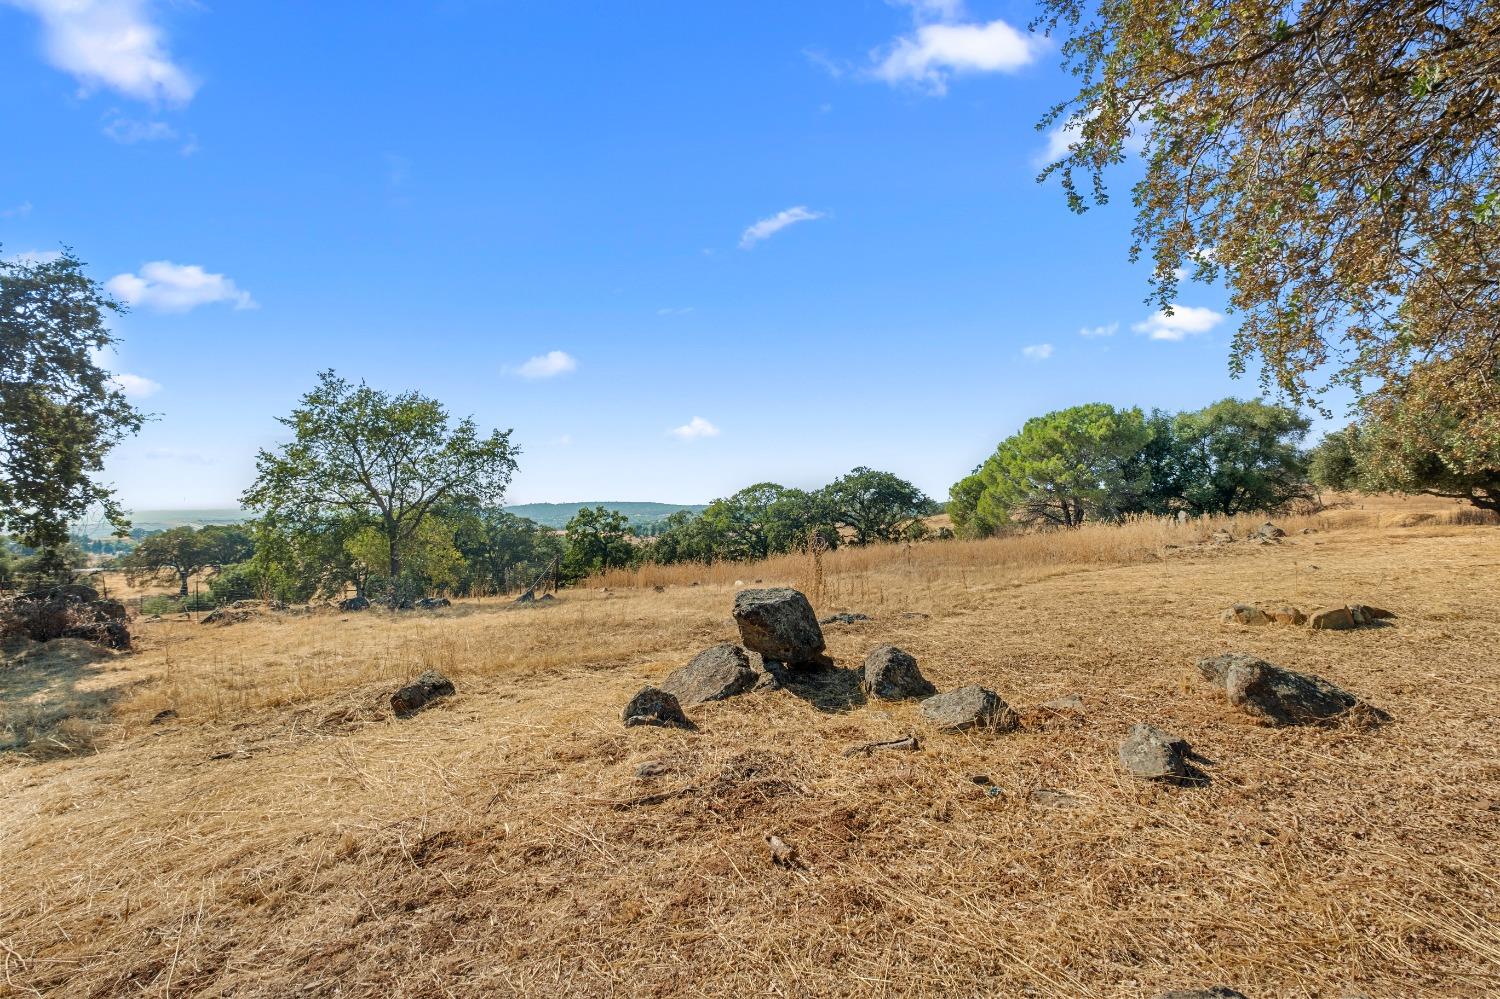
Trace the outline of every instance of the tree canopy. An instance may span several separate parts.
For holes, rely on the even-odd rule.
[[[1243,371],[1253,358],[1264,362],[1264,377],[1300,404],[1329,382],[1349,384],[1393,431],[1411,429],[1393,411],[1440,411],[1454,429],[1419,441],[1457,474],[1480,470],[1500,438],[1500,95],[1500,0],[1268,0],[1045,0],[1039,27],[1064,36],[1063,57],[1081,83],[1075,96],[1054,108],[1042,125],[1069,124],[1075,141],[1066,157],[1043,174],[1058,173],[1074,210],[1107,200],[1105,175],[1140,143],[1146,169],[1134,189],[1136,220],[1131,254],[1153,257],[1155,302],[1169,309],[1183,275],[1225,283],[1240,320],[1233,365]]]
[[[255,553],[255,543],[249,531],[238,525],[208,525],[199,530],[187,525],[145,536],[120,562],[132,583],[144,579],[167,577],[179,583],[179,596],[187,597],[190,578],[195,573],[210,567],[219,568],[247,560]]]
[[[23,544],[39,550],[43,564],[68,542],[68,524],[98,505],[118,530],[129,525],[111,490],[98,480],[105,456],[121,439],[139,430],[143,419],[95,358],[115,342],[105,322],[110,313],[124,311],[84,271],[84,264],[69,251],[52,260],[0,259],[0,530],[15,533]]]
[[[510,431],[493,431],[485,437],[469,417],[452,424],[442,403],[413,391],[392,395],[362,384],[355,386],[326,370],[290,416],[278,420],[293,432],[293,439],[274,451],[262,450],[257,457],[257,481],[243,494],[242,503],[293,529],[315,527],[340,517],[368,518],[385,540],[388,599],[397,602],[405,549],[413,543],[425,518],[445,505],[499,506],[516,466],[517,449],[510,442]]]

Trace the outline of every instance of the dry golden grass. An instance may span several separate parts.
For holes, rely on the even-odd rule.
[[[1392,526],[1415,511],[1387,504],[1334,511],[1278,547],[1193,545],[1210,525],[1141,524],[1074,534],[835,553],[825,559],[828,609],[863,610],[875,621],[827,629],[831,654],[849,666],[882,640],[908,648],[939,687],[983,682],[1024,711],[1022,730],[993,738],[927,732],[914,705],[862,704],[855,688],[833,679],[815,690],[764,692],[690,710],[698,732],[622,728],[617,713],[629,695],[711,642],[732,638],[732,581],[800,582],[803,560],[609,580],[530,611],[482,600],[432,614],[279,617],[221,629],[174,621],[146,625],[141,653],[101,664],[130,680],[92,754],[40,762],[12,753],[0,763],[0,994],[78,996],[784,995],[1148,997],[1172,987],[1224,982],[1257,999],[1292,997],[1447,997],[1500,995],[1500,680],[1500,607],[1494,600],[1500,529],[1441,522]],[[1196,658],[1235,648],[1323,674],[1393,713],[1383,728],[1261,729],[1233,712],[1191,674]],[[1216,612],[1236,600],[1383,604],[1400,614],[1392,626],[1344,633],[1222,627]],[[1208,787],[1179,789],[1132,781],[1119,770],[1114,749],[1134,721],[1162,724],[1214,760]],[[454,678],[460,694],[405,722],[392,719],[382,700],[397,683],[430,666]],[[845,759],[844,746],[914,732],[921,752]],[[1086,700],[1082,719],[1050,716],[1032,706],[1070,691]],[[769,864],[765,834],[796,846],[804,866],[787,871]],[[642,782],[633,773],[647,759],[665,763],[666,776]]]

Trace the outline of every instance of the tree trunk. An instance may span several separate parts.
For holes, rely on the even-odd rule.
[[[388,600],[393,609],[398,603],[398,589],[401,570],[401,562],[399,544],[399,527],[393,523],[388,522],[386,528],[389,556]]]
[[[189,581],[190,571],[179,571],[180,584],[179,595],[180,599],[186,599],[189,594]]]

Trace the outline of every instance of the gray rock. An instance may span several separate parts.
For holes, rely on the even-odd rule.
[[[1243,994],[1233,989],[1223,986],[1214,986],[1207,988],[1199,989],[1173,990],[1159,995],[1156,999],[1248,999]]]
[[[1257,536],[1269,539],[1279,539],[1286,536],[1286,531],[1269,522],[1265,522],[1256,532]]]
[[[655,687],[647,686],[638,692],[623,709],[621,717],[628,728],[642,725],[689,728],[691,724],[683,713],[679,701],[673,694]]]
[[[1310,627],[1314,630],[1349,630],[1357,627],[1357,622],[1347,606],[1322,610],[1314,613],[1310,619]]]
[[[1361,704],[1356,696],[1319,677],[1285,669],[1257,657],[1239,653],[1230,653],[1201,660],[1196,667],[1206,679],[1224,692],[1230,704],[1266,723],[1273,725],[1309,724],[1335,719]],[[1389,717],[1377,709],[1364,706],[1376,719]]]
[[[922,714],[944,731],[958,731],[976,729],[999,731],[1014,729],[1017,724],[1016,715],[996,693],[980,686],[970,685],[927,698],[921,705]]]
[[[451,606],[451,602],[448,598],[442,597],[428,597],[417,600],[414,606],[418,609],[432,609],[445,608]]]
[[[878,646],[867,655],[862,665],[862,678],[871,695],[882,700],[897,700],[929,697],[937,693],[937,688],[921,674],[915,657],[892,645],[884,644]]]
[[[344,611],[360,611],[368,609],[371,605],[370,601],[366,598],[362,596],[356,596],[341,601],[338,605],[339,610]]]
[[[1394,618],[1395,614],[1388,610],[1374,606],[1358,604],[1350,604],[1347,608],[1358,626],[1367,626],[1379,621]]]
[[[408,717],[423,709],[439,698],[454,694],[455,688],[451,681],[436,671],[429,670],[421,674],[410,684],[400,689],[391,696],[391,706],[397,717]]]
[[[1282,604],[1271,608],[1265,612],[1275,624],[1302,625],[1307,622],[1307,616],[1299,609],[1290,605]]]
[[[735,597],[733,612],[743,646],[790,666],[830,667],[834,663],[826,654],[823,634],[810,604],[803,594],[791,588],[742,589]]]
[[[1191,750],[1186,741],[1150,724],[1135,724],[1118,750],[1120,762],[1133,775],[1144,778],[1181,780],[1189,776],[1190,770],[1187,757]]]
[[[681,704],[688,705],[721,700],[749,691],[755,687],[761,675],[750,668],[749,658],[743,648],[723,642],[700,653],[686,665],[670,673],[661,684],[661,689],[675,696]]]
[[[669,768],[662,761],[646,761],[637,766],[635,773],[636,779],[652,779],[666,774]]]
[[[839,612],[818,619],[819,625],[852,624],[871,620],[870,616],[862,613]]]

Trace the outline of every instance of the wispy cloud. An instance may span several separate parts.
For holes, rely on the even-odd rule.
[[[146,450],[143,455],[149,460],[173,462],[186,465],[209,465],[214,464],[214,459],[210,456],[194,451],[172,447],[159,447]]]
[[[114,141],[123,144],[171,140],[177,137],[176,129],[164,121],[156,120],[143,121],[116,115],[109,118],[103,129],[104,134]]]
[[[86,93],[104,87],[138,100],[154,103],[186,104],[196,92],[198,82],[176,62],[168,48],[165,33],[153,18],[156,5],[148,0],[0,0],[36,16],[42,25],[44,58],[54,67],[73,76]]]
[[[1170,315],[1164,310],[1139,323],[1131,325],[1134,331],[1155,340],[1176,342],[1184,339],[1188,336],[1201,334],[1211,330],[1224,320],[1224,315],[1204,307],[1197,307],[1174,304]]]
[[[718,436],[720,432],[719,428],[700,416],[694,416],[689,422],[670,431],[673,436],[685,441],[689,441]]]
[[[578,362],[572,355],[560,350],[553,350],[541,355],[534,356],[515,369],[515,373],[524,378],[536,380],[555,377],[576,370]]]
[[[0,209],[0,217],[7,218],[23,218],[29,216],[33,209],[33,204],[27,200],[21,203],[4,209]]]
[[[1114,322],[1092,327],[1084,327],[1079,330],[1079,335],[1088,338],[1100,338],[1113,336],[1118,332],[1119,322]]]
[[[145,263],[137,274],[125,273],[111,278],[105,285],[106,290],[129,305],[143,307],[162,312],[181,313],[207,304],[228,303],[238,310],[258,308],[257,304],[249,292],[239,288],[233,280],[222,274],[207,272],[201,265],[181,265],[164,260]]]
[[[1022,348],[1022,355],[1028,359],[1035,361],[1043,361],[1048,359],[1053,355],[1054,349],[1052,343],[1040,343],[1042,344],[1029,345]]]
[[[676,316],[689,314],[695,311],[693,306],[685,306],[683,307],[665,307],[656,309],[656,314],[660,316]]]
[[[769,238],[784,229],[796,223],[824,218],[826,213],[809,209],[805,206],[795,206],[778,212],[774,215],[760,220],[747,227],[742,233],[739,244],[741,249],[750,249],[757,243]]]
[[[130,398],[141,399],[155,394],[162,388],[160,384],[146,377],[128,373],[118,373],[111,376],[110,382],[126,396]]]

